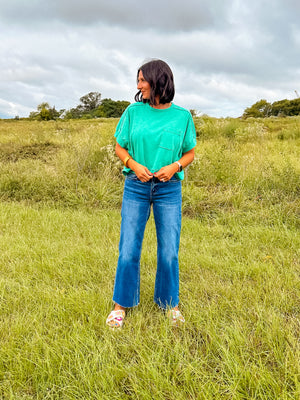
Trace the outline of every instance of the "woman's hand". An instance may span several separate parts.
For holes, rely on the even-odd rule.
[[[149,171],[147,167],[143,166],[143,165],[136,162],[135,160],[131,159],[130,159],[127,164],[130,169],[134,171],[137,177],[140,181],[145,182],[149,181],[153,176],[153,174]]]
[[[176,172],[178,172],[178,166],[177,161],[173,163],[168,165],[162,168],[153,175],[159,179],[159,180],[164,182],[169,181]],[[182,166],[184,168],[190,164],[193,161],[194,157],[194,148],[183,154],[179,161],[179,162]]]
[[[178,172],[178,165],[177,163],[173,163],[163,167],[158,171],[154,173],[154,176],[158,178],[160,181],[164,182],[169,181],[176,172]]]
[[[139,180],[143,181],[141,182],[146,182],[150,180],[153,176],[153,174],[144,166],[136,162],[133,158],[129,158],[126,164],[126,166],[130,168],[133,172],[134,171]],[[120,159],[122,161],[126,159],[126,157],[130,156],[126,148],[121,147],[117,142],[115,150],[117,155]]]

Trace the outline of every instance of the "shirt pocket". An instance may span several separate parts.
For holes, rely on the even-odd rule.
[[[178,151],[181,147],[183,135],[183,132],[179,129],[168,128],[164,128],[161,134],[159,145],[160,148],[169,151]]]

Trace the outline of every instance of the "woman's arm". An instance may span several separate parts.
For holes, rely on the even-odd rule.
[[[135,172],[136,176],[143,182],[146,182],[150,180],[153,176],[153,174],[144,166],[138,163],[131,157],[126,149],[122,147],[117,143],[115,149],[116,154],[120,159],[123,163],[126,158],[130,157],[126,163],[126,166]]]
[[[180,160],[178,160],[182,166],[184,168],[190,164],[194,159],[194,157],[195,153],[194,148],[183,154]],[[177,165],[178,167],[178,164]]]
[[[168,165],[162,168],[154,174],[159,180],[167,181],[171,179],[174,174],[179,171],[179,167],[177,163],[175,162],[173,163]],[[194,148],[183,154],[181,158],[178,160],[179,162],[182,166],[184,168],[190,164],[194,159],[194,153],[195,155]]]

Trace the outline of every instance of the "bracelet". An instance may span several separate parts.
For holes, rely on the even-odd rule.
[[[179,161],[175,161],[175,162],[178,166],[178,172],[181,172],[183,168],[180,162]]]
[[[127,164],[130,158],[131,159],[133,158],[131,156],[127,156],[123,161],[124,166],[127,167]]]

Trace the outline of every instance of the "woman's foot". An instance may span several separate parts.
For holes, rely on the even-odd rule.
[[[124,320],[125,316],[125,308],[116,303],[115,302],[115,307],[113,311],[111,312],[107,318],[106,323],[110,328],[117,329],[122,327],[123,325]]]
[[[167,317],[168,317],[170,321],[172,326],[177,327],[182,325],[185,321],[185,320],[178,307],[174,307],[176,308],[170,309],[167,313]]]
[[[124,320],[125,316],[125,311],[121,309],[117,309],[119,310],[115,310],[111,311],[111,312],[107,318],[106,323],[110,328],[117,329],[121,328],[123,325]]]

